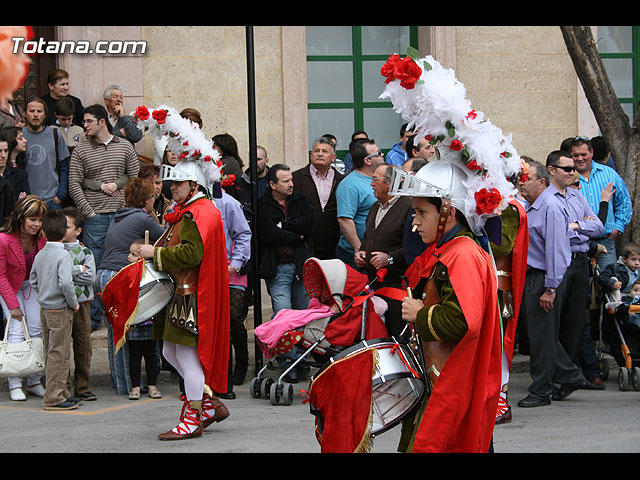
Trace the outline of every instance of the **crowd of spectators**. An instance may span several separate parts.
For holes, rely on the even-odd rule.
[[[179,158],[160,141],[156,143],[156,158],[152,164],[141,162],[134,146],[143,137],[133,118],[124,111],[123,89],[116,84],[105,87],[102,104],[85,105],[70,93],[69,74],[59,69],[48,75],[48,93],[28,99],[23,107],[11,101],[0,105],[0,212],[6,224],[0,232],[0,297],[11,342],[24,336],[13,322],[26,317],[31,336],[43,335],[29,281],[36,254],[43,250],[42,220],[54,234],[55,222],[46,212],[62,211],[71,232],[59,239],[69,252],[82,253],[89,263],[75,272],[74,281],[85,296],[77,300],[82,308],[72,328],[86,333],[105,326],[103,306],[97,296],[109,279],[130,262],[130,245],[149,231],[153,242],[165,230],[164,216],[172,206],[171,182],[161,182],[159,164],[176,164]],[[306,309],[310,302],[302,281],[302,267],[307,258],[337,259],[372,278],[381,267],[387,269],[384,285],[399,287],[404,271],[426,247],[411,229],[413,210],[410,198],[390,196],[389,187],[394,167],[415,174],[423,165],[439,160],[435,147],[403,125],[396,145],[380,146],[362,130],[353,133],[346,158],[337,159],[335,135],[323,134],[312,143],[308,165],[293,171],[287,165],[271,162],[263,145],[256,148],[258,205],[252,205],[250,171],[240,155],[235,139],[225,132],[211,139],[222,158],[224,174],[236,180],[225,185],[223,198],[216,201],[225,221],[232,305],[232,350],[235,354],[235,369],[230,368],[228,392],[215,392],[233,399],[233,386],[244,383],[248,365],[246,321],[256,275],[265,281],[275,316],[281,309]],[[625,260],[640,255],[631,245],[618,260],[616,243],[632,219],[632,201],[602,138],[567,138],[543,163],[523,156],[529,166],[529,177],[519,185],[517,198],[527,212],[529,236],[527,270],[518,327],[518,350],[530,358],[532,380],[528,396],[517,403],[521,407],[543,406],[565,398],[578,388],[604,389],[594,352],[593,325],[588,306],[595,281],[594,264],[608,275],[603,288],[628,294],[637,279],[637,263]],[[126,347],[109,357],[115,391],[137,400],[141,391],[160,397],[156,384],[157,370],[147,368],[148,386],[141,381],[140,362],[149,360],[149,347],[134,343],[135,357]],[[67,379],[56,370],[56,391],[46,398],[47,409],[68,408],[81,400],[94,400],[87,378],[78,379],[73,396],[62,387]],[[387,297],[385,320],[389,335],[399,335],[404,326],[400,302]],[[25,400],[25,393],[46,397],[38,379],[28,378],[26,387],[16,378],[9,381],[12,400]],[[191,107],[180,114],[203,127],[199,112]],[[259,264],[251,262],[251,235],[258,237]],[[74,359],[79,372],[86,371],[91,352]],[[309,369],[303,364],[287,376],[293,383]],[[284,369],[299,353],[295,349],[278,360]],[[11,248],[18,248],[17,260],[2,252]],[[141,326],[130,334],[146,341]],[[164,365],[158,348],[154,349],[159,367]],[[66,306],[75,311],[77,306],[69,300]],[[91,286],[88,295],[82,284]]]

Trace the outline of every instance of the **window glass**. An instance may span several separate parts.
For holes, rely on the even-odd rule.
[[[307,26],[306,31],[307,55],[352,55],[352,30],[351,26]]]
[[[381,100],[378,98],[383,92],[385,87],[384,78],[380,73],[381,68],[386,62],[386,60],[382,60],[378,61],[364,61],[362,65],[363,79],[363,102],[378,102],[389,101],[387,100]]]
[[[309,148],[311,148],[314,140],[319,137],[325,134],[333,134],[338,140],[337,150],[348,150],[348,146],[354,129],[354,109],[310,109],[308,113],[309,143]]]
[[[608,75],[618,98],[628,98],[633,96],[633,63],[632,59],[618,58],[603,58],[603,62]]]
[[[385,151],[391,149],[393,145],[399,141],[401,127],[404,122],[400,116],[391,109],[383,108],[370,108],[364,110],[364,120],[365,130],[370,138],[375,139],[377,145]]]
[[[405,53],[410,43],[410,27],[406,26],[362,26],[362,53],[365,55],[386,55],[396,53],[401,54]]]
[[[338,62],[324,61],[307,62],[308,103],[334,103],[353,102],[354,98],[353,93],[353,63],[342,61]]]
[[[597,26],[597,37],[596,39],[599,53],[631,53],[633,46],[632,38],[633,36],[633,31],[631,26]]]

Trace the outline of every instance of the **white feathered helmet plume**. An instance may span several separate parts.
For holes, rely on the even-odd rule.
[[[138,126],[145,134],[149,133],[158,138],[167,138],[167,147],[178,156],[180,161],[176,166],[162,165],[161,172],[161,179],[181,181],[188,180],[196,181],[209,194],[212,185],[222,180],[222,165],[218,151],[213,148],[213,142],[206,138],[198,125],[190,120],[181,116],[174,108],[162,105],[150,111],[146,106],[139,106],[132,114]]]
[[[462,181],[464,188],[459,188],[455,192],[445,192],[426,181],[431,164],[426,165],[424,174],[418,173],[411,179],[399,169],[394,169],[391,194],[410,196],[440,196],[453,195],[460,198],[453,199],[468,221],[474,233],[481,235],[487,218],[501,214],[507,206],[510,197],[516,193],[515,184],[525,172],[520,158],[511,142],[511,135],[505,136],[500,129],[484,118],[483,113],[475,111],[466,97],[466,87],[456,79],[454,70],[445,68],[430,55],[420,59],[418,52],[410,46],[407,57],[402,58],[397,54],[392,54],[380,72],[385,78],[386,88],[379,98],[391,100],[395,112],[408,122],[408,128],[417,132],[416,140],[424,138],[438,147],[441,153],[439,162],[454,162],[458,168],[452,170],[463,172]]]

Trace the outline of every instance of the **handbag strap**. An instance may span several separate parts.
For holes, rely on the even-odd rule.
[[[5,333],[3,339],[6,343],[8,340],[8,336],[9,326],[11,321],[19,321],[22,325],[25,338],[25,340],[30,341],[31,341],[31,339],[26,322],[26,317],[23,316],[22,320],[18,320],[13,317],[9,316],[9,321],[6,322]]]

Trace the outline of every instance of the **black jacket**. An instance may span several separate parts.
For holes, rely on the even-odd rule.
[[[257,218],[257,225],[260,254],[260,262],[258,274],[261,278],[269,279],[275,277],[278,263],[277,247],[288,246],[293,254],[297,276],[302,280],[302,268],[305,261],[313,255],[311,236],[314,224],[314,217],[308,202],[303,195],[295,192],[286,200],[286,216],[284,210],[274,199],[272,195],[272,189],[268,188],[259,201],[259,214]]]
[[[612,286],[616,281],[611,279],[615,277],[622,283],[622,287],[621,291],[625,291],[628,292],[627,287],[631,287],[629,284],[629,275],[626,266],[620,257],[615,263],[607,265],[601,272],[598,278],[598,280],[603,292],[608,293],[612,292]]]

